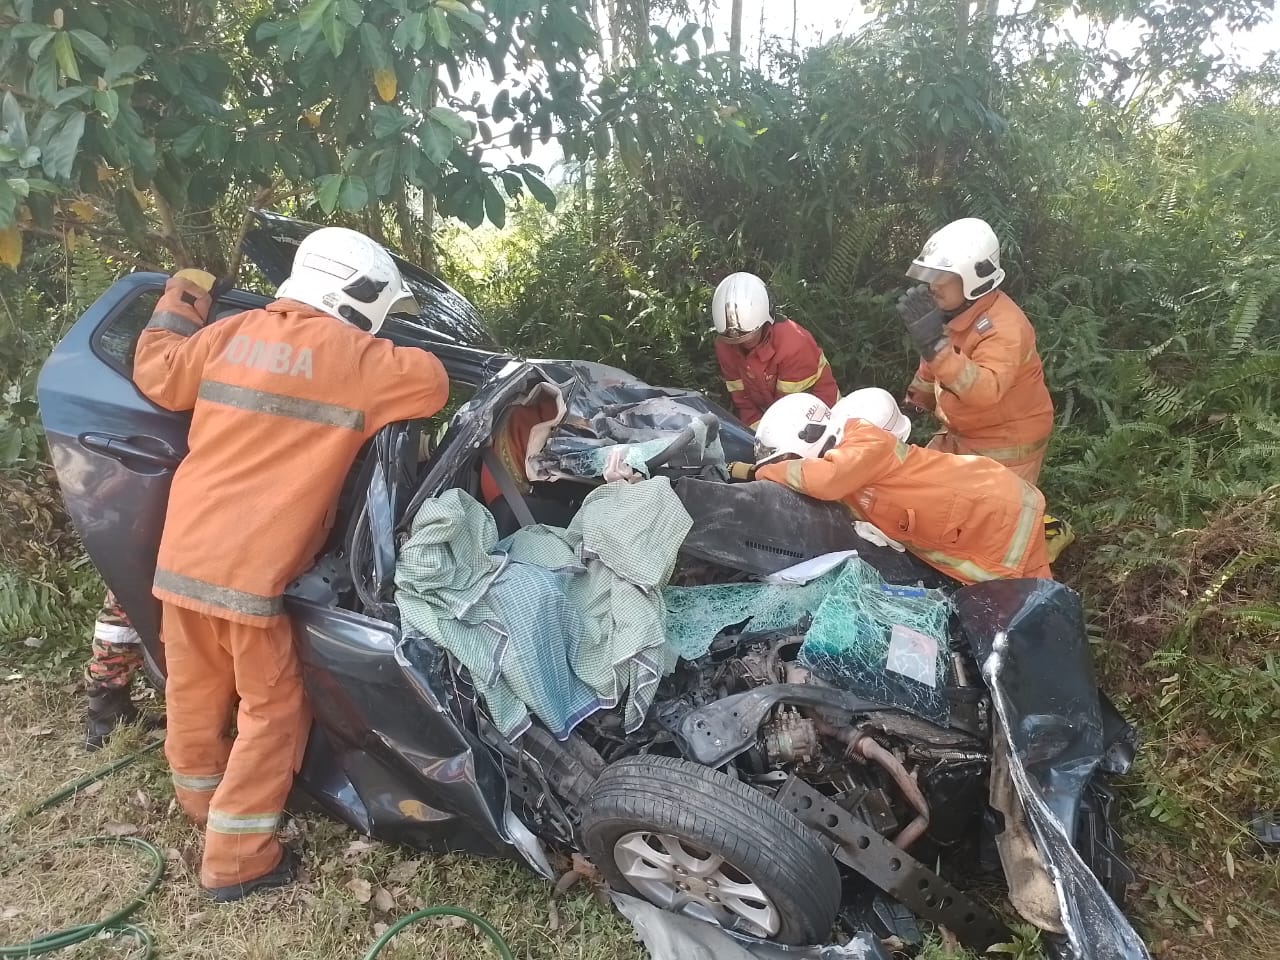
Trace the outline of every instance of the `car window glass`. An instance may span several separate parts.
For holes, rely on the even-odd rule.
[[[143,290],[109,318],[95,333],[94,344],[95,352],[112,367],[126,377],[131,377],[137,341],[142,331],[148,323],[161,295],[161,289]],[[220,319],[245,309],[231,304],[220,304],[214,319]]]

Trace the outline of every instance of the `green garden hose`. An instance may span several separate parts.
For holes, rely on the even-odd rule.
[[[153,845],[139,838],[95,836],[70,842],[69,846],[112,845],[133,847],[146,853],[152,860],[154,865],[145,887],[124,906],[106,918],[96,923],[77,925],[44,935],[27,943],[0,946],[0,957],[32,957],[66,948],[86,941],[105,931],[132,937],[144,946],[143,960],[154,955],[154,944],[152,938],[146,931],[127,922],[161,883],[165,868],[164,855]]]
[[[17,957],[32,957],[66,948],[89,940],[106,931],[134,938],[144,949],[141,960],[149,960],[154,954],[154,942],[148,931],[127,922],[162,882],[166,865],[164,856],[160,850],[146,841],[131,837],[95,836],[67,842],[70,847],[101,846],[131,847],[145,853],[153,863],[153,869],[143,889],[124,906],[106,918],[95,923],[76,925],[44,935],[27,943],[0,946],[0,958]],[[77,780],[19,814],[18,819],[29,817],[49,809],[76,795],[89,786],[128,766],[159,747],[163,741],[158,740]]]
[[[93,784],[102,780],[128,766],[157,749],[164,743],[163,739],[158,739],[142,748],[75,781],[46,798],[24,812],[22,816],[29,817],[49,809],[72,797]]]
[[[133,847],[147,854],[154,865],[145,887],[123,907],[101,921],[73,926],[45,935],[27,943],[0,946],[0,958],[21,957],[28,958],[63,949],[86,941],[106,932],[135,939],[143,948],[142,960],[150,960],[156,951],[153,939],[146,930],[127,922],[162,882],[166,865],[164,855],[153,845],[139,838],[96,836],[68,842],[69,846],[115,845]],[[447,906],[435,906],[416,911],[398,920],[379,938],[365,955],[364,960],[375,960],[394,937],[414,923],[434,916],[452,916],[461,918],[478,927],[495,946],[501,960],[515,960],[512,951],[499,932],[487,920],[465,909]],[[26,818],[47,810],[76,795],[89,786],[125,768],[159,747],[164,740],[158,740],[77,780],[24,811],[16,819]]]
[[[419,910],[400,919],[394,924],[379,938],[365,955],[363,960],[375,960],[392,939],[407,927],[423,919],[438,916],[452,916],[461,918],[469,922],[481,930],[495,946],[501,960],[515,960],[512,951],[499,932],[487,920],[465,909],[447,906],[434,906]]]

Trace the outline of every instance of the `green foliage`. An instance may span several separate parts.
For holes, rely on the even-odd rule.
[[[401,227],[426,214],[421,197],[433,198],[442,212],[475,227],[485,220],[504,223],[507,201],[528,192],[539,202],[553,202],[539,167],[523,162],[497,168],[482,157],[482,146],[507,138],[529,155],[535,135],[545,143],[554,137],[575,157],[600,147],[583,60],[596,46],[585,0],[514,0],[484,5],[456,0],[404,0],[223,3],[207,0],[177,5],[144,0],[93,0],[64,9],[48,3],[0,2],[0,232],[19,221],[25,229],[105,235],[117,224],[152,263],[171,259],[221,266],[240,217],[218,218],[218,206],[246,186],[292,194],[317,217],[394,207]],[[501,88],[493,104],[459,99],[465,75],[486,75]],[[508,79],[508,63],[521,64],[524,74]]]

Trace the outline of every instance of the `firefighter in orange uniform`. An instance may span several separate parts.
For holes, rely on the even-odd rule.
[[[712,305],[713,322],[716,333],[715,352],[722,376],[739,419],[754,431],[766,409],[781,396],[804,392],[812,393],[830,405],[839,398],[839,390],[825,355],[809,332],[792,320],[773,320],[767,288],[761,279],[749,273],[734,273],[720,283],[715,292]]]
[[[1044,498],[1035,487],[1001,465],[985,457],[961,456],[909,445],[890,432],[860,418],[835,423],[827,406],[814,396],[798,395],[782,399],[765,413],[758,434],[756,478],[778,482],[815,499],[843,502],[859,520],[865,521],[939,571],[965,584],[1005,578],[1051,578],[1044,536]]]
[[[928,446],[943,452],[984,456],[1002,463],[1029,483],[1037,483],[1053,426],[1053,405],[1045,383],[1033,328],[1022,310],[998,287],[1006,275],[1000,267],[998,238],[987,223],[971,217],[953,222],[931,236],[906,275],[924,282],[900,299],[898,309],[922,357],[916,376],[907,391],[906,402],[936,414],[945,427]]]
[[[355,231],[325,227],[305,237],[274,303],[208,324],[213,277],[188,269],[173,276],[137,346],[134,381],[147,398],[169,410],[192,410],[188,454],[174,475],[153,590],[163,604],[162,629],[167,665],[168,756],[178,800],[186,813],[206,829],[200,883],[214,901],[232,901],[260,888],[283,886],[294,879],[296,860],[274,835],[305,746],[310,720],[282,594],[286,584],[307,568],[328,536],[341,486],[362,444],[389,422],[432,415],[447,402],[448,377],[435,355],[372,337],[388,314],[414,305],[394,261],[382,247]]]

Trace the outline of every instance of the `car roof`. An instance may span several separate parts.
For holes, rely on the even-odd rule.
[[[498,343],[486,327],[479,313],[469,300],[442,280],[418,266],[389,251],[420,306],[417,316],[401,315],[392,318],[401,333],[419,340],[425,345],[441,343],[496,351]],[[278,286],[289,276],[295,251],[302,239],[321,225],[315,224],[261,209],[252,209],[257,224],[246,233],[243,249],[245,255],[272,285]]]

